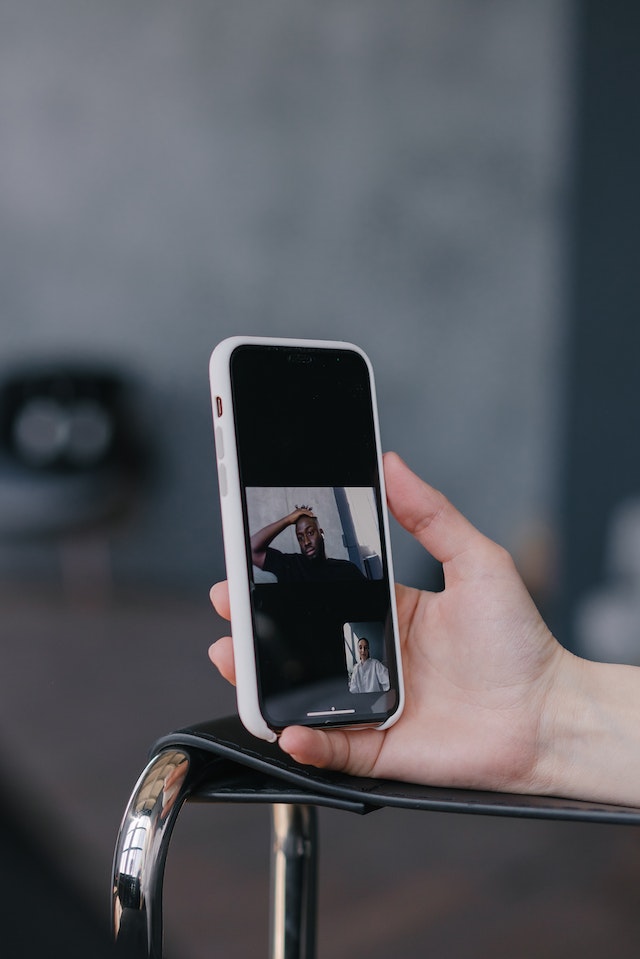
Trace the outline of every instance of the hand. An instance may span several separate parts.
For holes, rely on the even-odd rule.
[[[306,516],[316,520],[316,516],[311,507],[303,505],[299,507],[296,505],[293,511],[289,514],[288,519],[290,525],[295,525],[302,516]]]
[[[385,473],[389,506],[396,519],[444,566],[445,588],[439,594],[396,586],[406,693],[405,709],[399,721],[387,730],[322,730],[290,726],[279,736],[280,747],[301,763],[367,776],[446,786],[562,795],[606,801],[640,803],[640,774],[629,774],[637,768],[640,686],[639,673],[631,667],[609,667],[580,660],[558,644],[539,615],[507,552],[480,533],[439,493],[420,480],[394,453],[385,455]],[[229,636],[212,645],[209,656],[225,678],[234,682],[233,655]],[[220,615],[229,618],[226,582],[212,587],[211,598]]]
[[[440,784],[496,788],[530,787],[535,778],[539,749],[539,721],[551,679],[564,652],[546,628],[506,552],[482,535],[437,492],[418,479],[395,454],[386,454],[385,473],[391,513],[444,565],[445,591],[433,593],[397,586],[397,599],[407,700],[402,718],[390,730],[323,731],[294,726],[282,732],[280,746],[300,762],[364,775]],[[224,677],[233,681],[232,649],[228,637],[213,645],[210,655]],[[212,589],[212,602],[222,616],[229,617],[226,584],[219,584]]]

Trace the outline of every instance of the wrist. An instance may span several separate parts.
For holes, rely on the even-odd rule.
[[[563,650],[562,656],[553,679],[540,726],[540,750],[536,779],[539,792],[590,801],[640,806],[640,726],[637,706],[640,672],[636,667],[590,662]]]

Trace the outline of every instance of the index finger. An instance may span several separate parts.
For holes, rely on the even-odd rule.
[[[229,620],[230,618],[230,610],[228,589],[228,585],[227,581],[221,581],[213,585],[210,591],[210,599],[217,613],[223,618]]]

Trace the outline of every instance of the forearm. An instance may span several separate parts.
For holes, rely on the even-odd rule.
[[[636,667],[596,663],[584,660],[567,653],[557,676],[545,718],[541,724],[541,749],[537,772],[537,785],[547,784],[541,791],[574,798],[634,806],[640,806],[640,669]]]
[[[292,523],[291,515],[287,515],[257,531],[251,538],[251,543],[252,563],[262,569],[265,560],[266,552],[272,541]]]

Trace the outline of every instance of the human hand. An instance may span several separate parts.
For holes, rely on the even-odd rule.
[[[420,480],[394,453],[385,455],[385,473],[389,506],[394,516],[444,566],[445,590],[437,593],[396,586],[406,692],[405,710],[398,722],[387,730],[320,730],[291,726],[280,734],[280,747],[301,763],[342,770],[352,774],[452,786],[546,792],[554,775],[548,767],[546,746],[554,711],[551,694],[568,654],[552,637],[526,590],[508,553],[480,533],[439,493]],[[213,645],[209,656],[225,678],[234,681],[233,655],[229,636]],[[211,599],[220,615],[229,617],[228,598],[225,583],[214,586]]]
[[[289,514],[288,519],[290,525],[295,525],[300,518],[304,516],[314,519],[317,519],[312,507],[304,505],[300,506],[296,505],[293,511]]]

